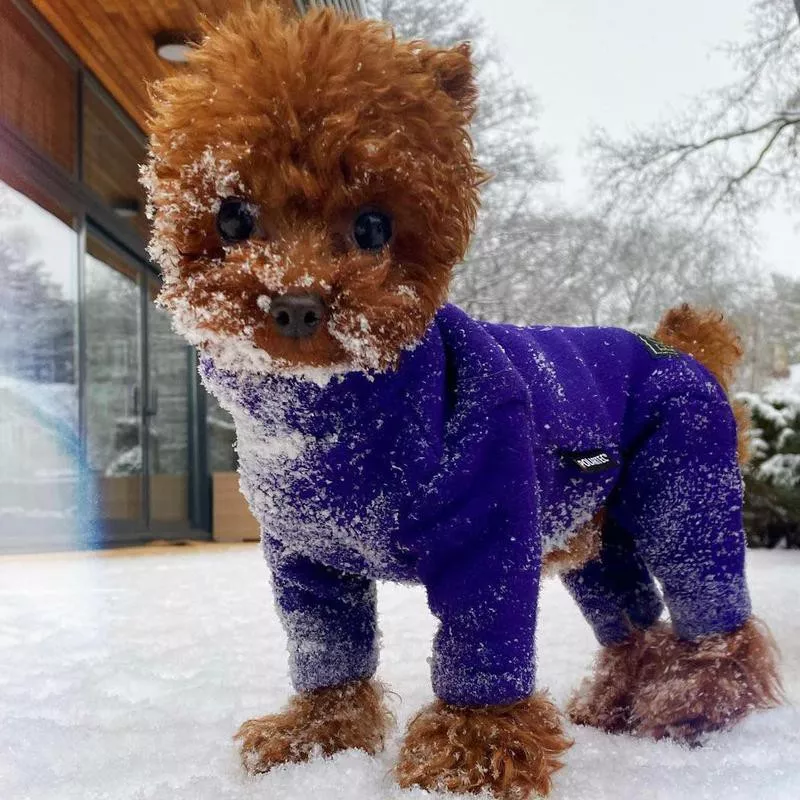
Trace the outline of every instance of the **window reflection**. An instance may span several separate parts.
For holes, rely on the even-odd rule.
[[[102,519],[142,524],[142,474],[140,366],[141,338],[141,292],[138,273],[96,240],[90,239],[85,268],[84,320],[86,344],[86,364],[85,387],[87,457],[100,490]]]
[[[207,395],[207,423],[209,450],[209,464],[211,472],[228,472],[237,470],[236,455],[234,446],[236,437],[234,423],[230,414],[221,407],[216,399],[211,395]]]
[[[2,547],[12,549],[17,538],[21,543],[35,535],[55,547],[91,534],[85,515],[89,513],[88,487],[84,482],[79,433],[75,357],[77,302],[76,234],[69,226],[0,181],[0,532]]]
[[[150,384],[147,411],[149,437],[150,481],[150,515],[154,522],[170,523],[185,522],[188,511],[188,400],[189,362],[188,349],[184,341],[173,332],[169,315],[150,301],[148,305],[148,323]],[[158,288],[156,283],[150,283],[150,299],[154,301]]]

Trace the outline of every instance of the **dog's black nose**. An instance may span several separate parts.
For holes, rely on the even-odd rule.
[[[269,314],[274,321],[276,328],[281,335],[291,338],[305,338],[311,336],[321,324],[324,315],[325,307],[320,297],[312,294],[292,294],[275,297],[270,303]]]

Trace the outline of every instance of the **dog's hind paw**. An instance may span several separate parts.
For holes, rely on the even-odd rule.
[[[541,796],[549,793],[552,783],[551,775],[563,765],[558,758],[573,743],[563,735],[559,711],[543,694],[538,693],[511,705],[476,708],[459,708],[437,701],[420,712],[410,723],[395,771],[398,782],[402,787],[420,786],[425,789],[463,793],[476,793],[487,790],[501,800],[523,800],[535,794]]]
[[[372,755],[382,749],[386,734],[393,720],[383,701],[385,689],[376,681],[362,681],[354,683],[296,694],[282,712],[246,721],[234,737],[240,744],[242,764],[252,774],[266,772],[278,764],[307,761],[315,752],[328,756],[346,749],[360,749]]]
[[[645,635],[639,631],[632,633],[629,639],[618,645],[602,648],[597,655],[594,664],[592,674],[583,680],[568,702],[566,709],[569,719],[575,724],[594,727],[609,733],[623,733],[633,731],[632,705],[637,684],[638,672],[645,644]]]
[[[766,626],[752,616],[741,628],[730,633],[710,635],[696,641],[683,641],[667,629],[652,630],[646,634],[647,646],[638,676],[639,685],[633,702],[632,713],[636,734],[658,739],[669,738],[695,744],[705,733],[729,728],[753,710],[776,707],[782,700],[782,691],[777,666],[777,649]]]

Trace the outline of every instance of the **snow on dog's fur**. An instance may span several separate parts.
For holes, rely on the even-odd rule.
[[[486,177],[476,163],[466,127],[476,96],[468,47],[446,50],[394,40],[378,22],[352,22],[323,11],[299,21],[281,22],[278,11],[267,5],[233,15],[207,38],[191,59],[192,71],[169,78],[154,87],[155,113],[151,122],[151,160],[143,171],[153,218],[152,256],[163,266],[164,284],[160,302],[173,313],[178,330],[214,357],[221,366],[251,365],[261,371],[382,369],[394,363],[403,349],[417,343],[446,297],[451,269],[466,253],[478,206],[478,187]],[[322,334],[298,343],[277,335],[263,310],[264,298],[293,291],[319,294],[329,310]],[[221,240],[214,223],[221,199],[236,196],[258,205],[259,235],[231,246]],[[358,210],[390,203],[394,234],[391,248],[366,253],[354,247],[349,234]]]

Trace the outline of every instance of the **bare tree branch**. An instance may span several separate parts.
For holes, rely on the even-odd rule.
[[[743,44],[728,45],[725,50],[743,71],[741,80],[697,99],[683,117],[664,120],[647,131],[634,133],[626,140],[614,141],[601,131],[595,134],[590,144],[594,157],[595,181],[608,206],[624,213],[651,213],[661,218],[684,219],[702,227],[715,218],[746,233],[759,211],[779,198],[800,205],[800,164],[797,153],[800,130],[800,28],[795,10],[788,0],[753,0],[751,19],[752,38]]]
[[[755,186],[800,183],[797,154],[800,112],[794,55],[798,42],[795,12],[788,0],[752,0],[764,14],[755,45],[731,46],[730,52],[748,66],[742,81],[699,103],[683,124],[673,123],[618,143],[602,133],[595,138],[595,154],[602,168],[608,208],[627,198],[626,214],[544,210],[540,190],[550,171],[548,158],[536,141],[537,103],[506,69],[465,0],[367,0],[372,14],[390,20],[401,37],[424,38],[441,47],[470,38],[479,68],[480,105],[473,129],[479,160],[498,176],[484,191],[479,229],[467,261],[456,270],[452,297],[469,313],[507,323],[626,325],[649,333],[666,307],[685,301],[726,309],[751,344],[747,380],[758,387],[769,376],[770,348],[778,337],[795,344],[800,359],[800,302],[790,306],[783,297],[800,297],[800,285],[758,288],[750,253],[707,221],[702,236],[697,235],[696,220],[713,207],[735,205]],[[666,213],[651,213],[663,194]],[[785,68],[782,82],[776,78],[776,64]],[[763,314],[764,302],[775,313]]]
[[[744,171],[728,179],[724,190],[713,203],[709,212],[709,215],[714,213],[722,202],[736,190],[736,187],[749,178],[760,166],[780,135],[791,125],[796,125],[800,118],[796,120],[785,120],[775,128],[774,132],[763,146],[755,159]]]

